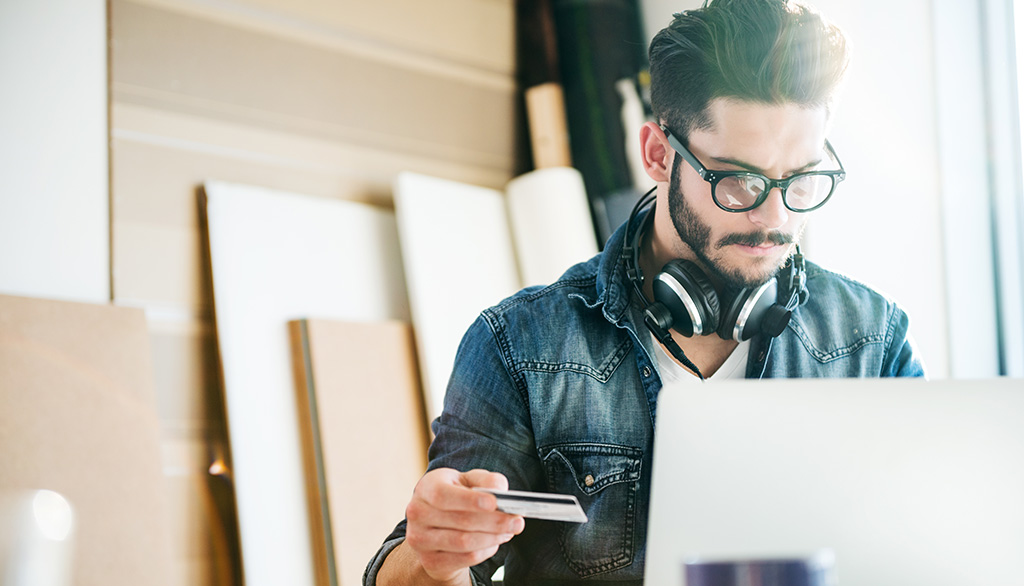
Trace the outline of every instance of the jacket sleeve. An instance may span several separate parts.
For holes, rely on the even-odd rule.
[[[444,399],[443,413],[431,424],[435,437],[430,447],[428,469],[451,468],[464,472],[476,468],[502,473],[508,478],[511,489],[538,490],[543,480],[540,463],[534,442],[525,390],[515,376],[510,357],[511,351],[501,329],[500,319],[486,310],[470,327],[461,342]],[[363,579],[364,586],[375,586],[377,575],[387,555],[405,539],[406,523],[404,519],[387,538],[367,567]],[[474,584],[490,585],[490,576],[502,565],[510,545],[505,543],[494,557],[471,569]]]
[[[896,307],[889,321],[887,332],[888,341],[880,375],[884,377],[926,377],[926,372],[915,343],[909,332],[909,318],[903,310]]]

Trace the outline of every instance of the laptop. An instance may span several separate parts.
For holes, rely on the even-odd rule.
[[[658,405],[645,579],[648,586],[684,586],[684,562],[695,559],[742,560],[797,558],[832,552],[839,586],[959,586],[1024,585],[1024,380],[1003,378],[979,381],[884,379],[784,379],[728,382],[663,388]]]

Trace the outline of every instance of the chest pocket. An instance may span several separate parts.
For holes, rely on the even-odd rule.
[[[552,492],[576,495],[590,522],[582,524],[562,523],[560,543],[563,555],[569,567],[580,577],[586,577],[619,569],[631,565],[635,552],[634,530],[639,482],[641,474],[642,452],[635,448],[593,443],[571,443],[543,448],[540,454],[546,471],[549,488]]]

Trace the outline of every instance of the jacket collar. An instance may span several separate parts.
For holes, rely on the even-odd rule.
[[[619,324],[626,315],[634,292],[633,287],[626,275],[626,266],[627,260],[622,254],[626,231],[626,223],[622,223],[613,233],[606,242],[599,264],[596,281],[597,304],[602,305],[602,311],[605,318],[611,323]],[[634,228],[630,228],[630,233],[645,218],[645,214],[640,214],[634,221]]]

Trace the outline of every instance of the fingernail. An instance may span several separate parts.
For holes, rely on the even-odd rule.
[[[511,540],[514,536],[514,534],[504,534],[500,536],[500,541],[501,543],[505,543]]]

